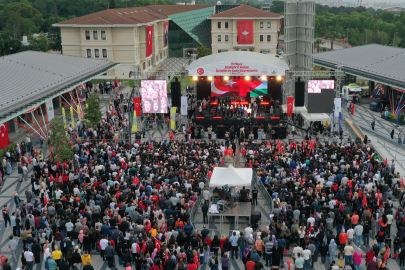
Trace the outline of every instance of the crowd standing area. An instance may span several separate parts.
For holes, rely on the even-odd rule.
[[[82,126],[82,133],[70,128],[66,130],[73,142],[74,155],[72,159],[56,164],[25,142],[6,155],[2,164],[2,178],[4,183],[15,165],[22,181],[31,181],[24,193],[24,199],[15,191],[13,195],[14,201],[12,208],[5,204],[2,209],[4,227],[13,232],[6,242],[11,256],[3,257],[3,270],[17,269],[17,260],[22,269],[31,270],[44,261],[46,270],[92,270],[94,258],[99,256],[104,262],[103,269],[170,270],[220,269],[227,270],[234,267],[233,260],[241,261],[246,270],[277,269],[310,269],[320,260],[326,269],[360,270],[365,260],[368,270],[387,269],[387,262],[399,258],[401,265],[405,263],[405,216],[401,207],[394,209],[393,196],[398,196],[403,207],[403,189],[395,170],[395,164],[382,160],[373,148],[361,142],[348,141],[339,144],[314,142],[309,135],[301,143],[273,141],[255,144],[251,141],[240,151],[235,149],[232,154],[245,156],[245,167],[252,167],[272,198],[274,209],[272,213],[262,213],[270,218],[270,224],[263,224],[254,230],[250,224],[245,228],[237,228],[231,233],[214,232],[208,229],[196,230],[191,221],[193,210],[200,195],[203,199],[200,211],[206,217],[211,196],[209,188],[209,180],[215,166],[221,166],[226,150],[223,142],[202,140],[172,140],[173,136],[164,136],[161,141],[152,136],[149,140],[136,140],[132,145],[124,140],[114,139],[117,130],[125,129],[124,110],[120,109],[123,99],[116,97],[109,111],[95,131]],[[249,195],[253,204],[257,204],[258,191],[254,188]],[[24,250],[19,257],[15,255],[22,245]],[[398,233],[391,237],[395,227]]]

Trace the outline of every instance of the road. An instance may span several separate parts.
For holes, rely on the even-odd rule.
[[[339,43],[335,42],[333,44],[333,49],[336,50],[345,49],[344,44]],[[331,49],[331,42],[332,41],[323,39],[324,43],[325,44],[320,45],[320,47],[323,47]]]

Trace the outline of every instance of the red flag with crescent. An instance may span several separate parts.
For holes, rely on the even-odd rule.
[[[341,201],[339,208],[340,212],[343,212],[343,205]]]
[[[388,165],[388,160],[387,157],[384,163],[384,165]]]
[[[287,116],[291,116],[293,115],[294,101],[294,97],[287,97]]]
[[[363,196],[363,206],[364,208],[367,204],[367,201],[366,196]]]
[[[221,160],[221,166],[224,166],[224,161],[222,157]]]
[[[381,193],[379,189],[378,191],[377,198],[379,202],[381,199]]]
[[[404,181],[402,177],[400,180],[400,185],[403,186],[404,186]]]
[[[237,23],[237,30],[238,44],[253,44],[254,42],[254,21],[252,20],[238,20]]]
[[[362,192],[360,188],[359,190],[359,194],[358,192],[360,198],[361,196],[362,198]]]
[[[243,148],[242,153],[242,155],[245,155],[246,154],[246,150],[247,149]]]
[[[231,156],[233,155],[233,151],[232,148],[229,148],[228,151],[228,155]]]
[[[353,186],[351,180],[348,180],[348,185],[351,189]]]
[[[212,171],[208,171],[207,175],[209,179],[210,178],[211,178],[212,175]]]
[[[136,111],[136,115],[139,116],[141,116],[141,111],[142,107],[141,106],[141,102],[140,97],[134,97],[134,110]]]
[[[137,185],[140,181],[138,177],[136,175],[133,179],[133,184]]]
[[[228,154],[228,150],[225,146],[224,155],[225,156],[229,155]]]
[[[153,25],[146,27],[146,42],[147,44],[146,57],[148,57],[152,54],[153,48]]]

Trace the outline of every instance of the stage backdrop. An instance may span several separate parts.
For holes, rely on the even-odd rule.
[[[221,77],[216,77],[211,83],[211,96],[246,96],[249,92],[251,96],[262,96],[267,94],[267,81],[263,81],[258,77],[253,77],[253,79],[245,80],[243,76],[237,76],[233,77],[230,77],[228,81],[224,81],[223,77],[221,82]]]
[[[143,113],[168,113],[167,100],[167,85],[165,80],[141,80],[141,87],[142,109]]]

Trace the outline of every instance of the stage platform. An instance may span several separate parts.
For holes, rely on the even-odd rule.
[[[274,129],[275,133],[272,137],[272,139],[285,139],[287,135],[286,133],[287,127],[283,125],[284,126],[279,126],[280,121],[280,117],[254,118],[226,118],[204,117],[197,117],[193,119],[194,125],[191,126],[192,133],[191,134],[191,138],[194,139],[194,128],[197,126],[204,126],[205,131],[209,126],[213,126],[213,130],[218,129],[217,138],[220,139],[225,139],[225,133],[230,130],[231,126],[233,126],[235,130],[239,130],[243,125],[245,128],[246,139],[252,130],[256,140],[258,137],[258,127],[261,126],[267,131],[268,124],[272,124],[272,129]],[[207,132],[205,136],[208,136]]]
[[[239,218],[244,218],[248,217],[249,219],[249,224],[252,211],[252,206],[251,202],[234,202],[233,208],[228,208],[227,211],[218,213],[216,214],[212,213],[208,213],[208,218],[210,219],[214,219],[215,217],[219,217],[219,231],[222,231],[225,217],[235,217],[235,228],[237,228],[239,223]],[[211,201],[210,206],[215,203]]]

